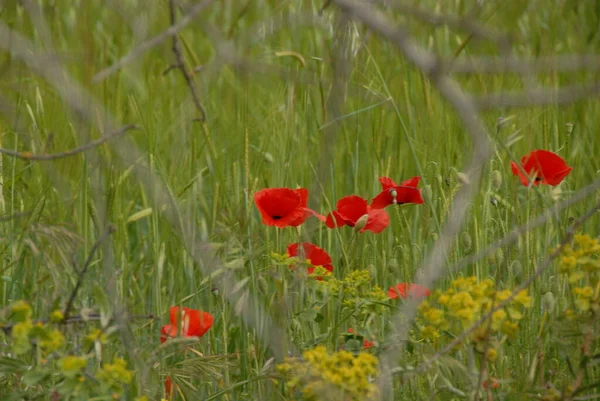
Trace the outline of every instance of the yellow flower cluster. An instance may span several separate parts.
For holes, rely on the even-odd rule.
[[[115,391],[121,391],[124,384],[127,384],[131,382],[133,378],[133,371],[127,369],[127,364],[125,360],[121,358],[115,358],[113,364],[107,363],[96,373],[97,379],[112,390]]]
[[[434,340],[441,336],[441,331],[447,331],[458,333],[469,327],[500,303],[508,299],[513,292],[509,290],[496,290],[494,283],[490,278],[479,282],[476,277],[462,277],[452,281],[449,289],[443,292],[436,291],[419,305],[421,329],[421,334],[425,339]],[[480,345],[487,342],[492,334],[501,334],[513,337],[518,329],[518,323],[523,317],[524,310],[531,307],[531,300],[526,291],[521,291],[503,308],[496,311],[492,314],[491,326],[484,325],[481,330],[475,330],[471,337],[477,348],[484,349]],[[488,353],[488,359],[494,359],[496,352],[492,347]]]
[[[378,373],[378,361],[374,356],[368,353],[360,353],[355,356],[347,351],[341,351],[329,354],[324,346],[303,352],[303,358],[289,358],[277,367],[278,371],[286,377],[286,386],[291,391],[301,391],[304,400],[309,401],[315,400],[340,401],[355,401],[369,399],[376,394],[377,386],[372,381]]]
[[[17,355],[23,355],[32,349],[32,341],[37,340],[40,348],[45,354],[49,354],[58,350],[65,345],[65,337],[58,329],[52,329],[46,324],[39,322],[34,324],[31,318],[32,313],[30,305],[24,301],[18,301],[11,305],[12,319],[17,321],[12,328],[12,336],[13,340],[12,345],[13,352]]]
[[[588,235],[579,234],[574,236],[574,240],[572,245],[568,245],[563,248],[559,264],[559,272],[567,276],[569,283],[573,286],[572,291],[574,295],[574,303],[575,311],[569,308],[566,312],[567,317],[572,319],[579,313],[585,314],[591,312],[595,314],[600,313],[600,244],[599,240]]]
[[[578,234],[574,236],[574,241],[573,245],[568,245],[563,248],[559,266],[559,272],[567,274],[569,278],[569,283],[575,283],[591,274],[597,280],[600,273],[600,244],[598,240],[587,235]]]
[[[363,315],[372,312],[381,313],[385,311],[385,306],[375,304],[369,301],[383,302],[388,299],[386,294],[378,285],[372,285],[372,278],[368,269],[354,270],[348,274],[342,279],[338,279],[332,276],[325,280],[317,283],[331,295],[340,297],[344,306],[350,308],[357,308]]]

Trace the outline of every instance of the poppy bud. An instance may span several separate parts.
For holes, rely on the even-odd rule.
[[[399,264],[398,260],[395,258],[391,258],[388,262],[388,268],[392,270],[394,270],[398,269],[400,265]]]
[[[567,135],[571,135],[573,133],[574,129],[574,124],[572,123],[567,123],[565,124],[567,131]]]
[[[511,264],[509,269],[512,273],[515,278],[520,278],[522,275],[522,270],[523,270],[521,262],[518,260],[514,260]]]
[[[359,231],[363,229],[366,225],[368,220],[368,214],[364,214],[357,220],[354,227],[355,231]]]
[[[469,233],[465,231],[461,235],[461,240],[464,247],[468,249],[467,250],[471,249],[472,243],[472,239]]]
[[[470,184],[470,180],[467,174],[460,172],[457,173],[457,178],[460,183],[464,185],[466,185]]]
[[[218,296],[219,294],[219,289],[217,287],[213,287],[212,289],[211,287],[211,291],[213,295]]]
[[[556,303],[556,301],[553,293],[549,291],[545,293],[542,299],[542,307],[544,311],[552,312]]]
[[[496,191],[499,190],[502,185],[502,177],[501,173],[497,170],[495,170],[492,172],[491,179],[492,186]]]
[[[504,261],[504,253],[502,249],[503,248],[498,248],[495,253],[495,257],[497,265],[498,264],[502,264]]]
[[[271,163],[275,162],[274,161],[274,159],[271,153],[267,152],[266,151],[263,155],[264,158],[266,162]]]
[[[397,193],[396,189],[392,188],[389,192],[392,197],[392,201],[394,205],[395,204],[397,203]]]
[[[425,185],[423,188],[423,193],[425,194],[425,198],[427,199],[431,199],[432,197],[432,190],[431,185]]]
[[[562,191],[561,187],[557,186],[555,187],[553,187],[551,191],[551,196],[554,203],[555,201],[555,203],[561,200],[562,196]]]

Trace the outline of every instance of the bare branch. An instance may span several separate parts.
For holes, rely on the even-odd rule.
[[[438,56],[416,45],[405,30],[385,17],[379,12],[364,4],[350,0],[331,0],[337,5],[378,34],[391,42],[403,53],[405,57],[428,77],[447,101],[454,107],[473,139],[474,145],[473,156],[467,173],[473,183],[479,183],[484,164],[491,154],[491,146],[486,129],[479,118],[476,104],[451,78],[441,73]],[[440,276],[454,236],[458,234],[465,220],[468,203],[477,194],[477,187],[472,184],[463,186],[456,195],[449,215],[449,219],[431,253],[418,270],[423,275],[416,282],[430,288]],[[391,397],[391,369],[392,361],[397,358],[404,346],[411,322],[415,316],[418,303],[417,299],[408,299],[394,319],[394,324],[401,342],[392,344],[391,348],[381,359],[380,389],[384,399]]]
[[[443,26],[447,26],[453,29],[467,32],[477,38],[489,40],[496,43],[503,51],[508,51],[510,45],[510,41],[508,36],[496,33],[475,22],[471,19],[463,18],[458,16],[447,14],[440,14],[434,13],[422,8],[405,3],[401,1],[397,1],[390,4],[393,9],[412,16],[422,21],[435,27]]]
[[[482,73],[489,74],[512,73],[522,74],[552,72],[570,72],[583,70],[588,71],[595,71],[600,70],[600,56],[596,55],[561,55],[559,56],[542,57],[534,59],[526,59],[512,56],[508,57],[470,57],[465,60],[460,59],[451,61],[444,63],[446,72],[461,74]]]
[[[60,321],[60,324],[69,324],[86,323],[91,322],[100,321],[102,317],[99,313],[94,313],[87,315],[74,315]],[[147,315],[126,315],[125,318],[127,320],[151,320],[155,319],[155,316],[151,314]],[[12,324],[8,325],[0,326],[0,329],[7,334],[11,332],[14,326],[15,325]],[[38,323],[46,324],[50,322],[50,319],[41,319],[33,322],[34,325]]]
[[[215,252],[208,243],[200,241],[192,234],[194,219],[182,214],[165,183],[155,172],[140,165],[137,161],[145,156],[132,141],[128,145],[113,148],[120,159],[126,164],[133,167],[136,175],[145,188],[152,188],[150,192],[155,205],[170,205],[163,213],[172,226],[181,233],[186,248],[206,277],[217,271],[225,271],[226,274],[213,278],[213,283],[220,288],[229,303],[235,305],[239,300],[239,294],[233,293],[235,278],[231,271],[223,268]],[[57,92],[62,100],[83,119],[97,125],[96,114],[104,116],[103,124],[110,130],[117,126],[111,114],[87,91],[74,80],[69,73],[58,65],[48,62],[47,58],[40,56],[32,43],[17,32],[0,23],[0,48],[10,51],[14,58],[21,60],[37,73],[44,77]],[[254,297],[250,297],[248,302],[243,303],[240,316],[246,324],[255,328],[266,344],[278,358],[283,358],[286,344],[288,349],[295,349],[292,343],[285,344],[287,337],[284,330],[279,327]]]
[[[600,93],[600,82],[592,82],[592,83],[580,85],[581,84],[565,86],[556,89],[552,88],[534,88],[520,93],[516,92],[498,93],[474,98],[477,105],[480,110],[490,109],[498,107],[527,107],[545,105],[554,105],[569,104],[588,97],[598,96]]]
[[[463,341],[471,333],[484,323],[497,311],[505,307],[522,291],[526,289],[542,274],[549,268],[554,261],[561,253],[565,246],[569,244],[573,238],[576,229],[600,210],[600,202],[587,211],[583,216],[575,221],[568,231],[565,237],[558,246],[532,275],[513,291],[509,297],[498,304],[471,326],[465,330],[446,346],[427,361],[409,374],[412,376],[423,372],[426,370],[441,357],[451,351]]]
[[[200,101],[192,78],[189,72],[187,71],[181,49],[178,36],[176,34],[172,36],[172,50],[176,59],[176,63],[167,70],[167,73],[170,69],[175,68],[180,70],[185,80],[191,94],[195,106],[200,115],[200,121],[203,122],[206,120],[206,112]],[[176,17],[175,0],[169,0],[170,23],[173,28],[175,25]]]
[[[152,38],[144,42],[134,49],[128,54],[109,67],[101,71],[94,76],[92,80],[93,83],[97,83],[105,79],[128,64],[134,61],[140,56],[154,47],[160,44],[169,38],[175,35],[192,22],[196,16],[212,3],[215,0],[205,0],[193,6],[192,6],[183,18],[177,24],[173,25],[168,29]]]
[[[10,156],[25,160],[38,161],[48,161],[68,157],[90,150],[114,138],[122,135],[130,130],[139,128],[135,125],[131,124],[125,126],[117,131],[111,133],[85,145],[73,149],[68,151],[52,154],[33,154],[30,152],[19,152],[7,149],[0,148],[0,153]]]
[[[528,220],[528,222],[514,229],[501,239],[495,242],[476,254],[465,257],[458,263],[448,268],[448,273],[451,274],[460,271],[465,267],[493,254],[493,252],[499,248],[506,246],[515,242],[520,236],[529,231],[544,224],[549,220],[556,216],[557,213],[586,198],[600,188],[600,180],[596,180],[586,187],[580,190],[568,199],[557,205],[546,210],[535,218]]]
[[[84,277],[92,261],[94,255],[99,247],[108,237],[111,234],[116,230],[111,224],[105,232],[96,242],[93,246],[83,266],[77,273],[77,280],[74,289],[73,289],[65,307],[63,314],[64,320],[68,320],[75,299],[80,288],[83,282]]]

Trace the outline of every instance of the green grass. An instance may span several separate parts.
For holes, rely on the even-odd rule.
[[[335,299],[323,300],[310,284],[293,278],[286,266],[273,266],[269,254],[285,252],[287,245],[298,240],[297,230],[265,227],[252,201],[253,192],[266,187],[304,187],[319,195],[309,202],[326,215],[340,198],[353,193],[370,199],[380,191],[378,177],[386,175],[398,181],[420,174],[427,202],[390,211],[391,224],[383,233],[354,235],[350,229],[330,230],[312,221],[301,233],[330,253],[338,279],[357,269],[368,268],[374,283],[385,289],[398,282],[412,281],[417,268],[434,246],[460,184],[457,175],[470,161],[473,142],[453,110],[423,75],[408,64],[392,45],[355,23],[344,34],[349,42],[351,69],[338,121],[328,106],[334,75],[332,59],[338,38],[332,32],[338,12],[333,4],[317,17],[322,1],[219,1],[179,34],[188,68],[204,66],[193,78],[209,118],[201,124],[180,71],[163,72],[175,61],[168,40],[101,82],[92,83],[93,76],[122,57],[143,40],[168,28],[168,2],[79,0],[42,7],[52,38],[45,38],[25,8],[10,0],[2,6],[0,21],[29,39],[38,54],[56,54],[65,73],[90,93],[105,110],[91,109],[92,121],[77,114],[60,96],[57,88],[7,51],[2,52],[0,144],[8,150],[55,153],[77,147],[99,136],[110,120],[140,127],[90,152],[52,162],[29,162],[2,155],[0,214],[13,217],[0,224],[0,307],[21,299],[28,300],[39,318],[63,307],[77,280],[73,260],[79,267],[110,222],[117,229],[91,265],[75,306],[97,310],[104,293],[112,309],[138,315],[153,314],[157,319],[126,322],[102,351],[105,361],[122,354],[137,374],[125,397],[159,399],[165,375],[179,372],[187,399],[242,400],[283,400],[283,384],[274,382],[273,356],[295,355],[321,342],[333,351],[342,345],[341,333],[356,326],[384,345],[393,308],[366,322],[350,317]],[[482,115],[496,149],[485,169],[478,194],[470,205],[467,220],[448,257],[448,266],[480,251],[553,205],[553,195],[565,200],[598,177],[600,105],[595,99],[564,107],[503,108]],[[477,9],[474,1],[427,1],[412,2],[423,9],[464,16],[475,10],[473,17],[491,30],[510,34],[515,55],[528,56],[597,52],[600,11],[592,2],[488,1]],[[567,373],[566,357],[550,328],[573,296],[553,267],[529,288],[535,304],[521,325],[518,338],[506,347],[494,371],[524,397],[536,391],[526,380],[539,349],[558,377]],[[572,217],[581,216],[597,199],[596,193],[503,248],[501,257],[485,258],[456,273],[445,275],[435,286],[444,290],[457,275],[493,277],[501,288],[513,288],[522,283],[561,240]],[[158,348],[160,327],[168,322],[168,307],[179,304],[213,313],[216,323],[194,348],[213,359],[200,359],[181,367],[174,363],[195,356],[177,346]],[[510,172],[510,162],[535,149],[554,150],[574,168],[557,193],[546,187],[526,190]],[[395,380],[395,399],[462,399],[437,389],[436,369],[453,381],[453,386],[469,393],[469,381],[448,363],[407,382]],[[418,44],[450,58],[468,35],[442,26],[434,28],[388,9],[395,20],[405,22]],[[459,76],[458,81],[465,89],[479,94],[523,89],[523,81],[513,74]],[[544,73],[534,78],[541,85],[553,87],[595,79],[596,73]],[[493,43],[472,39],[458,57],[500,54]],[[219,257],[218,263],[196,261],[190,244],[209,242]],[[551,291],[558,302],[540,338],[542,296]],[[220,64],[225,45],[234,45],[250,69]],[[307,321],[303,312],[325,301],[322,322]],[[593,216],[580,230],[597,237],[599,219]],[[415,365],[424,355],[404,355],[398,366]],[[222,276],[232,292],[212,291]],[[286,338],[272,338],[268,324],[277,325]],[[319,24],[293,23],[310,14]],[[503,184],[495,189],[491,179],[498,170]],[[599,373],[591,368],[586,379],[593,384]],[[274,55],[281,51],[294,51],[299,57]],[[511,119],[497,130],[498,117]],[[266,65],[282,74],[260,72]],[[491,196],[502,200],[498,207],[490,203]],[[89,328],[77,326],[69,330],[87,332]],[[518,392],[497,399],[517,399]],[[88,99],[75,100],[86,109]],[[330,134],[332,147],[322,146]],[[205,273],[219,265],[213,276]]]

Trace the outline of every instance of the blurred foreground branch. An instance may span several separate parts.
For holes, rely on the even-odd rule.
[[[199,119],[203,123],[206,119],[206,112],[198,96],[192,77],[186,68],[183,56],[181,51],[181,47],[177,33],[172,36],[172,50],[175,56],[176,61],[165,73],[173,69],[179,69],[185,80],[191,94],[195,106],[200,115]],[[175,0],[169,0],[169,5],[170,21],[171,27],[175,27],[176,17]]]
[[[129,124],[116,131],[87,144],[68,151],[52,154],[34,154],[30,152],[19,152],[7,149],[0,148],[0,153],[10,156],[25,160],[40,161],[48,161],[72,156],[92,149],[112,139],[120,136],[130,130],[139,128],[133,124]]]

